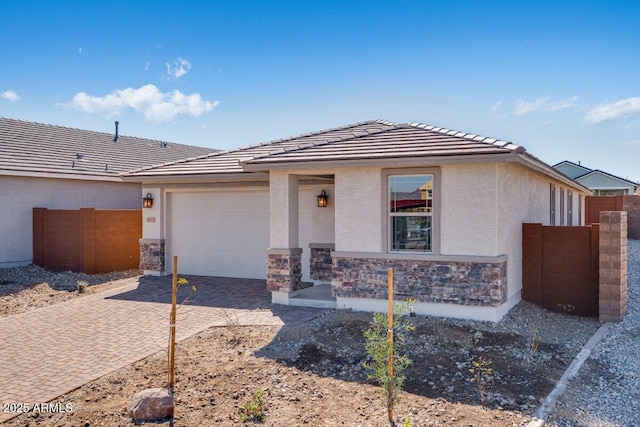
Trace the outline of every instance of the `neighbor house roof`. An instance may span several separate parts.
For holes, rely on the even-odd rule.
[[[264,172],[275,168],[320,167],[324,165],[354,163],[406,164],[410,162],[426,162],[469,161],[473,159],[492,160],[509,160],[520,161],[530,167],[579,188],[587,189],[526,152],[524,148],[509,142],[419,123],[397,124],[381,120],[373,120],[264,143],[157,166],[139,169],[126,175],[127,179],[148,182],[164,182],[170,180],[196,180],[208,177],[222,180],[226,176],[248,175],[248,172]]]
[[[120,135],[114,142],[114,134],[98,132],[0,117],[0,175],[39,176],[104,180],[121,180],[120,174],[142,167],[196,156],[217,151],[213,149]]]
[[[565,160],[552,166],[554,168],[562,171],[562,167],[566,165],[573,167],[577,171],[581,171],[574,176],[571,177],[578,182],[583,179],[590,176],[597,175],[602,175],[609,178],[622,182],[628,185],[632,185],[635,189],[638,185],[638,183],[620,177],[598,169],[592,169],[584,166],[580,164],[576,164],[570,161]]]

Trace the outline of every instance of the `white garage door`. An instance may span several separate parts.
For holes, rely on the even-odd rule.
[[[238,191],[236,192],[215,192],[171,193],[169,229],[172,255],[178,255],[179,273],[185,274],[262,279],[266,277],[266,251],[269,246],[269,191]]]

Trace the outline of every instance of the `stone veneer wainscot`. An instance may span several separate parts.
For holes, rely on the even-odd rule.
[[[387,283],[388,268],[394,269],[394,295],[401,299],[416,298],[418,302],[441,303],[494,307],[505,303],[507,298],[507,256],[488,257],[490,262],[484,262],[477,257],[456,257],[460,260],[422,260],[413,256],[409,259],[402,259],[394,253],[394,258],[388,258],[374,254],[361,254],[361,256],[345,256],[333,251],[333,266],[332,287],[333,293],[336,297],[387,299]]]

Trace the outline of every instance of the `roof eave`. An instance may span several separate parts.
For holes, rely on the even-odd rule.
[[[533,156],[527,153],[519,153],[517,156],[519,162],[524,165],[532,169],[547,175],[569,186],[592,195],[593,191],[559,171]]]
[[[83,174],[59,172],[39,172],[35,171],[9,170],[4,169],[0,171],[0,176],[28,177],[37,178],[46,178],[75,180],[94,181],[117,182],[123,182],[123,179],[119,175],[109,176],[103,175]]]
[[[240,163],[244,171],[251,172],[266,172],[272,170],[297,169],[324,169],[334,167],[349,167],[372,166],[395,167],[420,167],[426,164],[434,165],[458,163],[508,161],[514,158],[514,152],[501,153],[464,155],[406,157],[399,157],[395,158],[391,157],[379,158],[353,159],[343,158],[326,160],[290,161],[254,162],[248,161]]]
[[[207,183],[230,182],[269,181],[269,173],[249,173],[243,172],[241,173],[222,173],[200,174],[182,174],[150,175],[145,175],[123,176],[122,179],[126,182],[135,182],[145,184],[162,184],[173,183],[190,184]]]

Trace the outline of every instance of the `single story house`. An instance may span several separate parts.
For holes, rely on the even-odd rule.
[[[205,154],[215,151],[211,149],[126,136],[116,136],[116,131],[111,134],[24,121],[0,117],[0,211],[0,268],[27,265],[33,261],[32,211],[34,207],[53,209],[77,209],[83,207],[93,207],[97,209],[141,209],[141,184],[122,181],[121,173],[142,167]]]
[[[578,163],[578,164],[568,161],[563,161],[553,166],[553,167],[593,191],[595,196],[604,196],[631,195],[635,193],[638,187],[638,183],[616,176],[600,170],[587,168]]]
[[[151,193],[156,201],[151,209],[143,209],[143,238],[141,242],[141,267],[148,274],[167,275],[172,269],[172,255],[179,256],[179,274],[187,274],[265,279],[274,303],[290,304],[312,284],[329,283],[336,307],[370,311],[386,311],[388,267],[394,268],[396,298],[417,297],[416,313],[497,321],[522,298],[522,222],[583,224],[584,197],[592,192],[512,143],[416,123],[396,124],[381,120],[369,121],[135,171],[126,175],[124,180],[142,184],[142,194]]]

